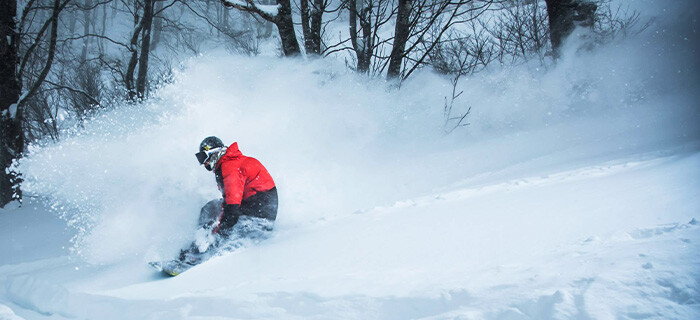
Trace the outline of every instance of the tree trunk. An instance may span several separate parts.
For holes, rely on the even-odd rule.
[[[281,41],[283,51],[286,56],[295,56],[301,53],[298,41],[296,35],[292,17],[292,10],[290,0],[277,0],[277,13],[275,14],[263,11],[251,2],[247,2],[243,3],[226,0],[220,0],[224,6],[231,7],[256,15],[268,21],[272,22],[277,26]]]
[[[88,35],[90,32],[90,10],[85,9],[83,13],[84,15],[83,23],[84,25],[83,35]],[[89,43],[90,37],[86,36],[84,40],[83,46],[81,52],[81,59],[80,61],[82,65],[87,59],[87,54]],[[92,0],[85,0],[84,3],[85,8],[90,8],[92,5]]]
[[[550,39],[554,56],[558,59],[561,47],[564,41],[573,31],[576,24],[585,27],[591,27],[597,7],[594,3],[581,0],[546,0],[547,10],[549,20],[550,34]]]
[[[155,16],[153,18],[153,29],[151,42],[150,49],[151,51],[155,50],[160,41],[162,30],[163,21],[161,17]],[[157,1],[155,7],[155,12],[159,12],[163,7],[163,1]],[[226,14],[228,13],[223,13]]]
[[[356,71],[362,73],[367,73],[371,64],[371,60],[373,52],[372,34],[371,27],[371,20],[369,16],[371,13],[371,9],[364,7],[364,3],[362,2],[358,5],[357,0],[348,0],[349,20],[349,24],[351,43],[355,52],[357,60],[357,64]],[[357,30],[358,19],[362,31],[361,38],[358,38],[358,28]]]
[[[325,11],[325,4],[324,0],[313,0],[313,6],[310,10],[309,5],[310,0],[300,0],[302,28],[304,35],[306,53],[310,55],[319,55],[321,52],[321,40],[322,18],[323,14]]]
[[[0,176],[0,206],[3,206],[13,199],[21,199],[21,191],[19,187],[21,180],[20,175],[8,169],[13,160],[20,157],[24,147],[25,135],[22,127],[23,117],[23,104],[38,92],[41,85],[48,75],[53,63],[57,40],[57,32],[60,12],[68,5],[68,0],[61,5],[60,0],[54,0],[52,12],[45,24],[46,28],[50,28],[50,33],[46,61],[35,81],[29,88],[25,94],[20,96],[22,79],[17,69],[19,62],[19,37],[15,22],[17,4],[16,0],[12,0],[0,7],[0,59],[0,100],[0,160],[3,166]],[[35,45],[39,45],[40,37],[37,36]]]
[[[126,71],[124,75],[124,82],[127,92],[127,97],[129,101],[135,101],[137,96],[135,85],[134,76],[138,61],[138,40],[143,26],[143,22],[138,13],[139,8],[135,6],[135,11],[136,13],[134,22],[135,26],[133,31],[129,49],[131,53],[128,66]]]
[[[128,97],[127,97],[129,101],[135,101],[137,96],[134,82],[134,75],[138,61],[138,52],[136,48],[137,44],[132,41],[131,46],[131,56],[127,68],[124,81],[127,92]],[[138,33],[134,38],[138,39]]]
[[[371,15],[372,11],[371,6],[367,7],[363,7],[361,11],[360,18],[360,24],[362,28],[362,40],[358,60],[358,69],[365,72],[369,72],[370,65],[374,50],[374,44],[372,30],[372,19]]]
[[[17,66],[19,62],[18,49],[18,36],[15,22],[17,6],[17,0],[9,0],[0,7],[0,162],[2,166],[0,170],[0,208],[12,200],[19,190],[17,183],[17,174],[6,170],[11,164],[13,159],[20,155],[23,150],[24,143],[21,122],[16,115],[16,104],[20,98],[21,86],[17,73]]]
[[[282,44],[282,48],[285,56],[295,56],[300,54],[300,48],[297,40],[292,18],[292,12],[290,0],[277,0],[278,8],[278,12],[274,22],[278,29]]]
[[[321,42],[322,20],[323,14],[325,11],[325,5],[324,0],[314,0],[314,7],[311,13],[311,17],[310,32],[312,53],[317,54],[321,54]]]
[[[144,14],[142,23],[141,50],[140,54],[138,75],[136,83],[136,89],[138,98],[141,99],[145,98],[147,80],[148,64],[150,49],[151,34],[154,10],[154,4],[155,0],[146,0],[144,4]]]
[[[18,35],[16,31],[15,19],[17,0],[12,0],[0,7],[0,111],[4,112],[13,104],[18,101],[21,89],[20,83],[17,74],[16,69],[19,62],[18,51]]]
[[[310,23],[310,17],[309,0],[300,0],[300,11],[302,28],[304,40],[304,44],[305,48],[307,54],[311,54],[315,52],[313,52],[313,48],[311,32]]]
[[[392,79],[399,78],[401,71],[401,67],[404,56],[405,45],[408,39],[410,26],[409,23],[409,19],[411,11],[411,0],[398,0],[398,10],[395,28],[394,41],[390,57],[390,62],[388,68],[387,78]]]
[[[106,32],[106,24],[108,17],[107,11],[107,7],[105,4],[103,7],[101,23],[100,35],[105,38]],[[100,56],[104,55],[104,39],[101,38],[97,40],[99,53],[98,55]]]
[[[348,19],[349,23],[349,32],[351,44],[355,52],[357,53],[358,46],[357,41],[357,0],[348,0],[348,4],[347,2],[349,17]]]

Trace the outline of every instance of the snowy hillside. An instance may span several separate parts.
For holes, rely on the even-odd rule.
[[[215,259],[174,278],[162,279],[137,260],[100,266],[86,266],[82,262],[62,256],[3,267],[6,301],[20,316],[31,319],[49,315],[94,319],[269,318],[365,319],[454,318],[481,319],[668,318],[691,319],[698,315],[698,247],[700,226],[687,218],[697,213],[699,154],[680,154],[637,161],[625,161],[470,188],[462,188],[372,209],[346,217],[313,223],[292,230],[281,227],[276,237],[256,247]],[[21,219],[29,220],[38,213],[27,211]],[[61,239],[60,232],[46,237]]]
[[[449,81],[426,70],[395,89],[380,79],[372,80],[350,72],[339,61],[239,57],[216,51],[190,60],[156,96],[142,104],[105,111],[58,143],[36,143],[18,166],[24,175],[25,205],[0,211],[0,319],[696,319],[700,318],[700,110],[696,5],[690,0],[662,10],[657,1],[635,2],[652,25],[636,38],[618,41],[589,52],[568,52],[558,65],[540,69],[530,65],[487,70],[460,82],[459,113],[472,107],[468,126],[445,135],[443,105],[452,88]],[[243,153],[260,159],[273,176],[280,192],[280,209],[273,237],[256,245],[214,259],[174,278],[164,278],[146,265],[148,261],[172,257],[191,240],[200,206],[219,195],[213,175],[197,165],[194,154],[202,137],[217,135],[227,143],[238,141]]]

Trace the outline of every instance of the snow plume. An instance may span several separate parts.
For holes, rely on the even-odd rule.
[[[421,135],[426,125],[420,125],[427,117],[428,126],[439,122],[440,108],[422,108],[423,105],[439,104],[441,97],[431,93],[415,101],[387,88],[381,80],[368,84],[367,79],[347,72],[343,66],[325,61],[304,62],[299,60],[267,58],[253,59],[214,53],[192,60],[176,78],[176,83],[160,90],[155,97],[142,104],[125,106],[104,113],[85,123],[84,128],[57,143],[35,144],[19,166],[25,176],[25,193],[48,199],[53,207],[79,230],[75,248],[92,262],[110,262],[134,255],[171,254],[192,238],[200,206],[219,195],[213,175],[197,164],[195,157],[199,143],[205,136],[216,135],[229,144],[237,140],[244,154],[256,157],[269,169],[281,189],[281,223],[296,223],[309,218],[344,213],[350,207],[371,205],[365,199],[375,181],[365,165],[355,166],[351,164],[368,163],[367,154],[376,154],[376,139],[392,126],[406,135]]]
[[[176,76],[174,83],[161,89],[144,104],[128,105],[104,112],[84,124],[84,128],[56,143],[39,143],[31,147],[19,167],[25,176],[24,193],[44,199],[79,232],[73,248],[93,263],[110,263],[129,258],[169,257],[192,239],[200,207],[219,194],[212,174],[197,165],[194,155],[202,138],[214,134],[228,144],[238,140],[242,153],[258,158],[271,172],[281,193],[277,232],[289,232],[307,225],[424,194],[455,184],[476,184],[481,173],[508,178],[537,174],[526,170],[547,167],[570,170],[581,158],[615,159],[615,152],[644,153],[698,142],[698,67],[695,57],[698,38],[692,29],[673,28],[668,21],[658,20],[634,40],[620,40],[588,52],[569,50],[558,65],[541,67],[530,65],[492,69],[462,80],[458,87],[465,92],[457,101],[457,114],[472,107],[467,126],[446,136],[442,127],[444,100],[452,91],[450,81],[426,70],[417,74],[396,90],[379,79],[370,79],[346,71],[343,65],[330,59],[303,61],[295,59],[249,58],[215,52],[191,60]]]

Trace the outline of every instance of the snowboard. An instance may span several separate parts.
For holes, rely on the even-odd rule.
[[[199,228],[195,233],[195,237],[207,238],[207,236],[212,234],[212,229],[218,225],[218,219],[222,212],[222,205],[223,199],[216,199],[208,202],[200,211]],[[189,259],[184,259],[190,263],[178,259],[157,261],[154,261],[147,263],[152,267],[159,271],[171,276],[176,276],[205,261],[213,254],[209,253],[204,255],[197,255],[193,260],[190,255]],[[186,247],[181,251],[192,252],[196,246],[197,242],[195,241],[190,247]],[[206,251],[206,248],[201,250]]]
[[[170,260],[168,261],[159,261],[149,262],[150,266],[168,275],[172,276],[176,276],[188,270],[197,265],[183,262],[179,260]]]

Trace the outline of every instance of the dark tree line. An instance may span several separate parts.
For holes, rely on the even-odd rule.
[[[229,15],[216,0],[6,0],[0,8],[0,145],[0,206],[21,197],[19,186],[22,177],[12,169],[13,160],[21,158],[27,142],[43,139],[58,140],[63,131],[79,125],[95,111],[123,101],[134,103],[146,98],[155,78],[166,79],[171,69],[172,60],[164,56],[185,52],[197,53],[202,42],[207,40],[229,43],[241,51],[254,52],[255,48],[243,46],[250,44],[248,26],[239,26],[239,32],[229,27]],[[124,22],[132,21],[132,28],[125,28]]]
[[[219,44],[236,53],[255,55],[260,53],[259,44],[271,36],[278,39],[282,55],[290,57],[318,57],[335,56],[345,60],[350,69],[373,76],[385,76],[391,83],[399,83],[425,66],[452,77],[455,89],[445,105],[445,125],[448,132],[465,125],[468,112],[455,115],[453,107],[459,95],[455,88],[460,76],[478,71],[493,61],[503,64],[537,57],[542,60],[558,56],[561,45],[577,26],[597,29],[601,34],[612,35],[619,29],[628,29],[636,23],[637,15],[619,17],[598,9],[602,3],[585,0],[546,0],[544,7],[537,1],[525,0],[24,0],[7,0],[0,9],[0,158],[3,168],[0,174],[0,205],[21,197],[21,176],[12,170],[13,160],[21,158],[26,142],[43,139],[59,140],[63,130],[79,126],[96,111],[121,103],[136,103],[147,98],[152,87],[170,78],[174,56],[198,54],[206,43]],[[326,31],[329,24],[345,24],[345,31],[333,33]]]
[[[16,31],[16,25],[15,18],[17,7],[16,1],[8,1],[10,2],[0,7],[0,145],[0,160],[3,170],[11,165],[13,159],[17,158],[23,150],[24,142],[21,126],[21,114],[17,116],[17,105],[21,92],[21,84],[17,76],[17,67],[19,60],[18,49],[18,35]],[[19,182],[15,174],[2,170],[0,174],[0,201],[3,205],[11,201],[18,190],[17,186]]]
[[[3,166],[0,176],[0,204],[4,205],[14,199],[21,199],[21,191],[19,187],[21,179],[17,173],[9,169],[13,160],[19,158],[24,150],[25,140],[25,133],[23,129],[24,113],[24,107],[37,93],[51,70],[55,58],[58,33],[59,16],[71,0],[54,0],[47,4],[48,11],[37,32],[29,35],[29,41],[25,50],[21,53],[22,28],[28,21],[32,14],[31,7],[35,1],[31,0],[21,11],[21,16],[17,18],[17,0],[10,0],[0,8],[0,55],[2,59],[0,67],[0,161]],[[43,59],[39,61],[33,61],[41,47],[44,47]],[[22,94],[22,89],[26,84],[26,91]]]

